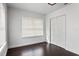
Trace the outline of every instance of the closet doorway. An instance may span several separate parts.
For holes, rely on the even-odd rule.
[[[51,43],[59,46],[65,48],[66,46],[66,16],[64,15],[60,15],[62,16],[59,16],[51,18],[50,23],[50,41]]]

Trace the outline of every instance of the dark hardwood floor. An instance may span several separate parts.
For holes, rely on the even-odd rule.
[[[68,51],[58,46],[52,44],[48,44],[44,42],[42,43],[40,43],[27,46],[20,47],[9,49],[8,48],[7,56],[78,56],[78,55]]]

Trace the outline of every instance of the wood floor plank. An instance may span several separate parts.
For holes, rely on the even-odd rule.
[[[53,44],[48,44],[45,42],[41,43],[35,44],[32,45],[19,47],[10,49],[8,49],[7,56],[79,56],[77,54],[73,53],[62,48]]]

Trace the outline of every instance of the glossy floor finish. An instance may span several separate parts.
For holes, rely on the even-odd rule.
[[[26,46],[15,48],[9,49],[7,55],[8,56],[78,56],[78,55],[68,51],[58,46],[52,44],[48,44],[44,42],[42,43],[35,44],[27,46]]]

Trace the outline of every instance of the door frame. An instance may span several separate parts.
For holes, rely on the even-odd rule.
[[[49,35],[50,33],[50,40],[49,41],[52,45],[51,38],[51,33],[52,35],[51,30],[51,20],[53,19],[61,16],[65,16],[65,47],[61,47],[64,48],[66,48],[66,39],[67,41],[66,36],[66,27],[67,29],[66,24],[66,15],[64,14],[56,16],[50,18],[49,21],[50,19],[50,30]]]

